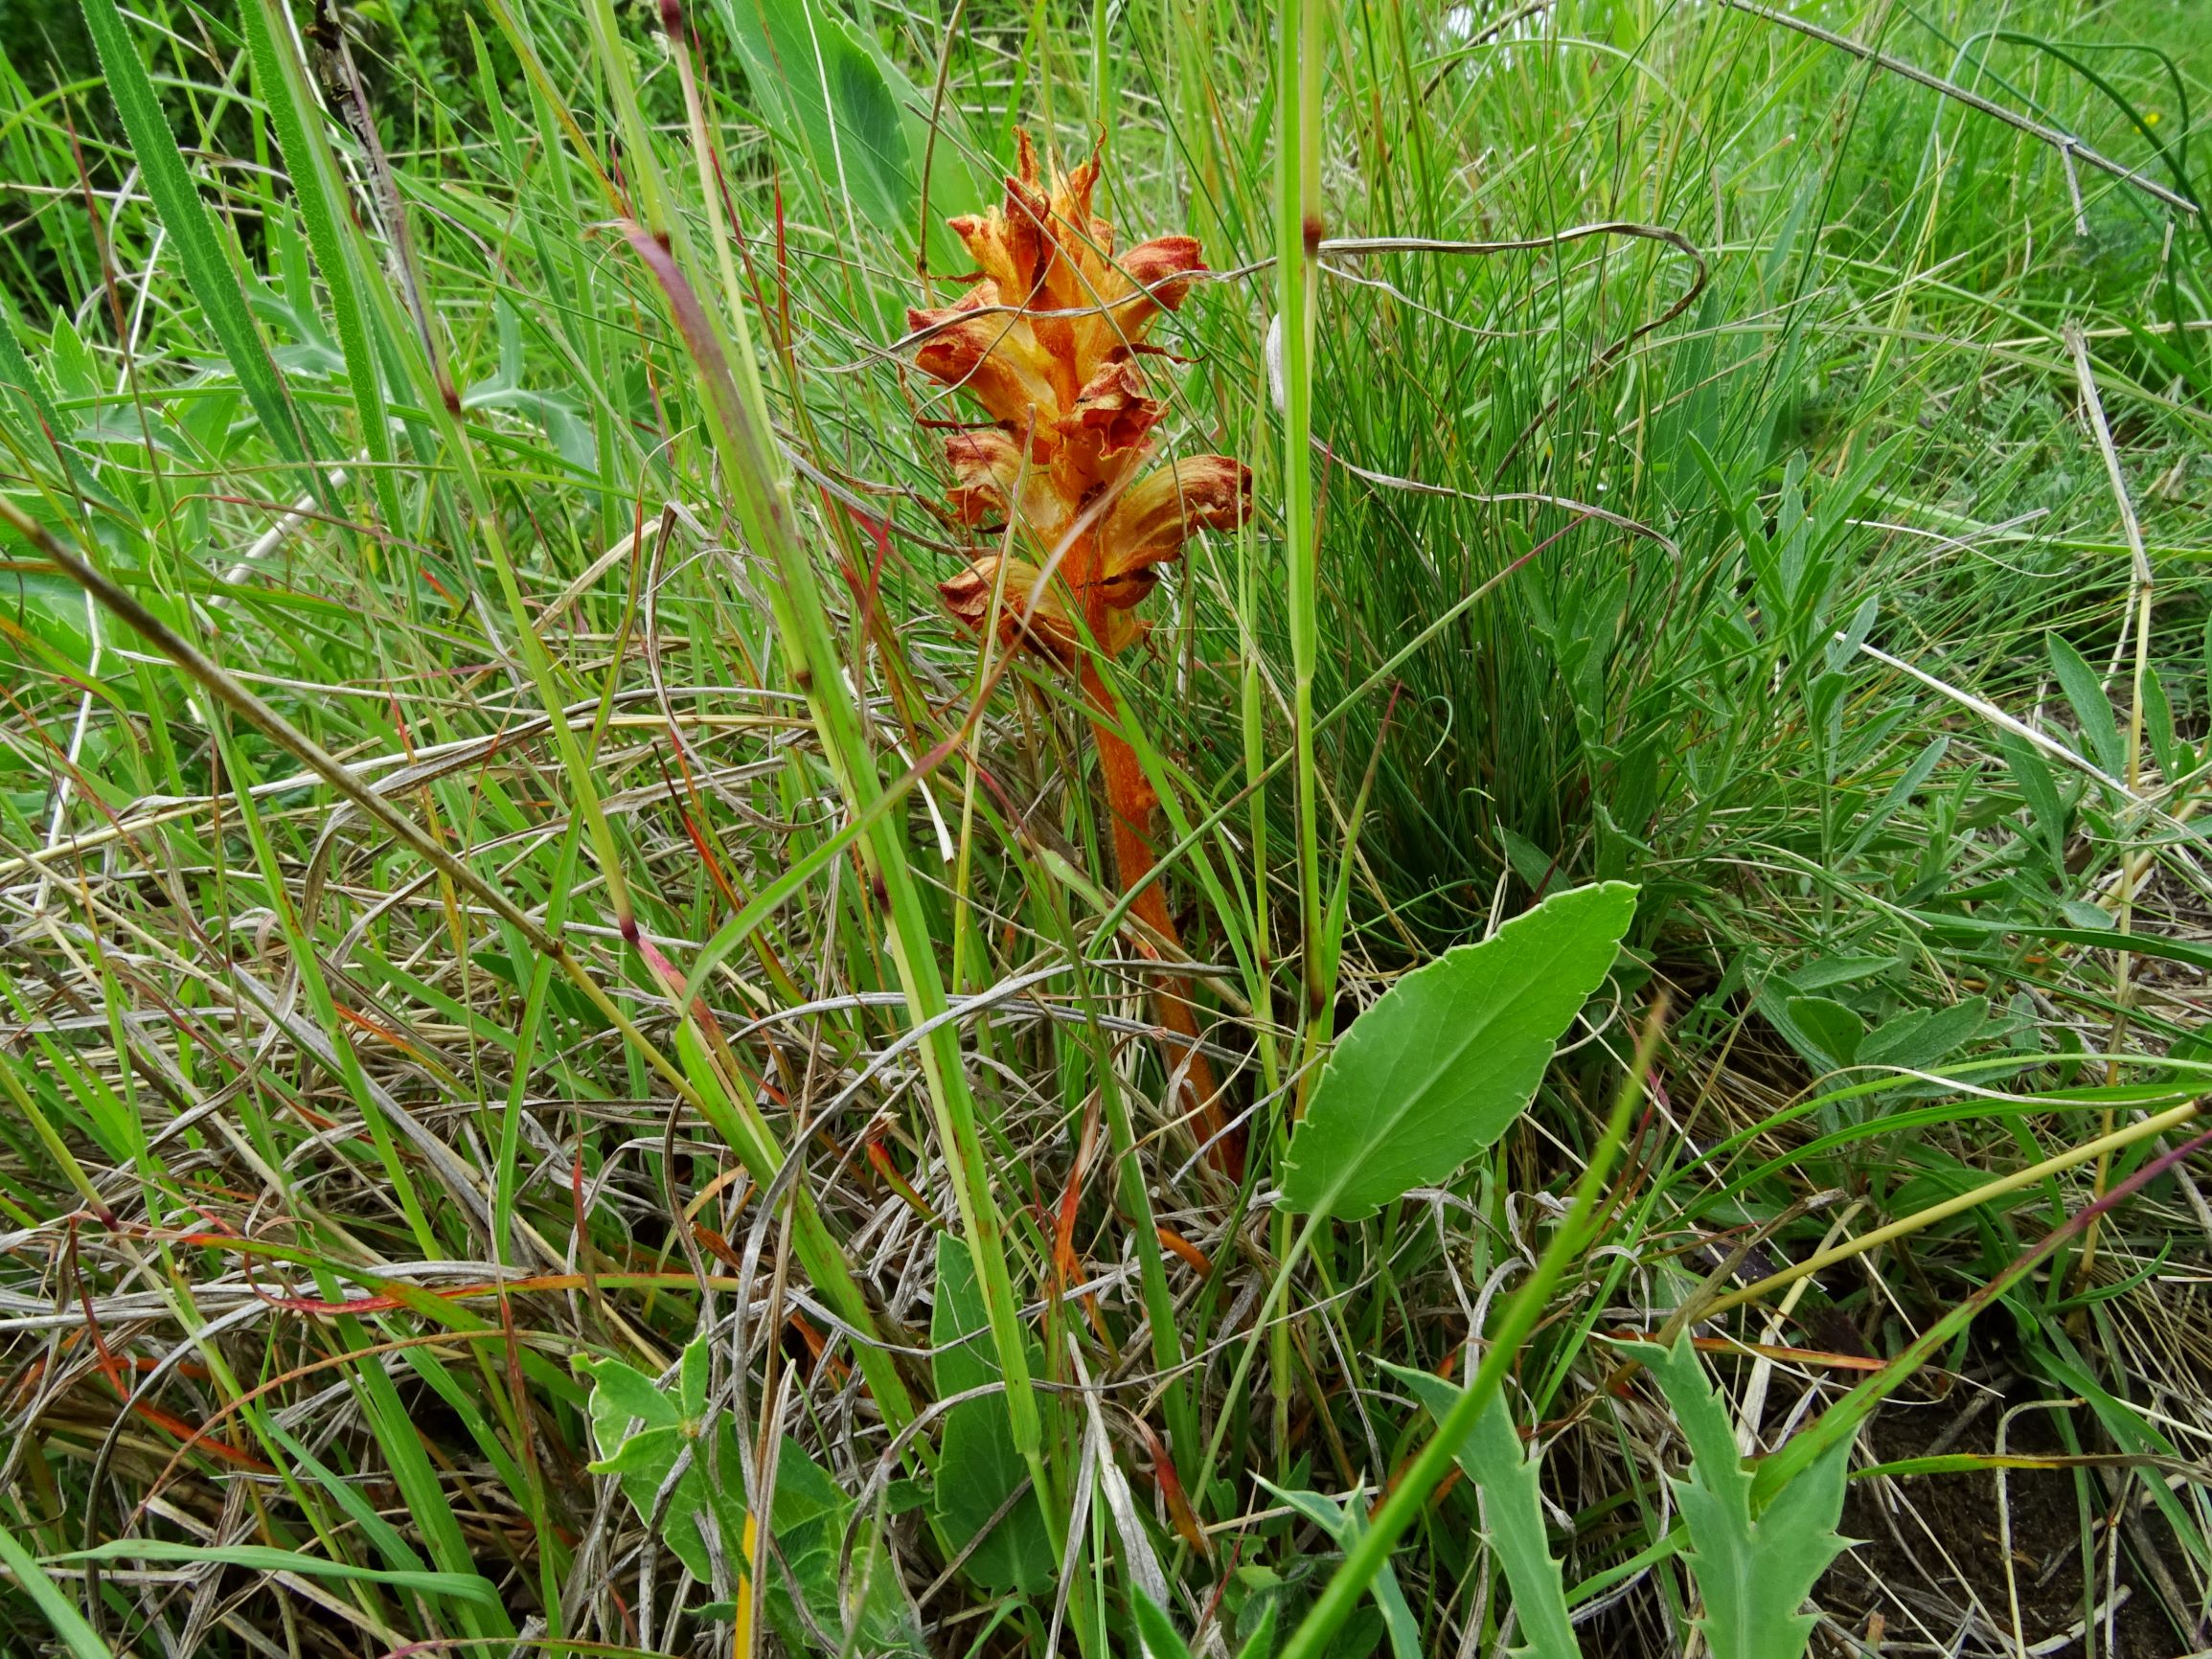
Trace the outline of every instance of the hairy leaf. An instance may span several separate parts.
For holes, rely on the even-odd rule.
[[[1140,1589],[1132,1592],[1132,1611],[1138,1634],[1143,1659],[1193,1659],[1190,1650],[1174,1628],[1166,1613]]]
[[[2084,750],[2107,774],[2118,777],[2125,767],[2125,748],[2105,686],[2097,673],[2073,646],[2056,633],[2046,634],[2046,648],[2050,663],[2067,701],[2076,716]]]

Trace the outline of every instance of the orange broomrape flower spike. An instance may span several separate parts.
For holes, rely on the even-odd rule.
[[[1120,655],[1146,631],[1133,612],[1197,528],[1233,529],[1250,516],[1250,471],[1219,454],[1158,463],[1152,434],[1163,409],[1149,394],[1139,359],[1147,330],[1161,311],[1176,309],[1204,265],[1196,239],[1163,235],[1116,256],[1113,228],[1091,212],[1098,156],[1044,184],[1026,133],[1002,210],[948,220],[979,266],[973,284],[953,307],[908,311],[921,371],[980,403],[995,424],[955,433],[946,442],[953,508],[964,524],[1005,519],[1017,530],[1021,555],[982,555],[940,588],[948,610],[968,628],[982,630],[997,591],[1001,640],[1080,671],[1100,760],[1120,881],[1125,891],[1152,871],[1152,818],[1158,800],[1119,731],[1124,716],[1098,670],[1099,653]],[[1202,1053],[1188,981],[1166,976],[1153,993],[1166,1059],[1218,1168],[1242,1178],[1242,1137],[1222,1136],[1223,1109],[1211,1066]],[[1130,908],[1152,933],[1180,950],[1162,887],[1150,884]]]

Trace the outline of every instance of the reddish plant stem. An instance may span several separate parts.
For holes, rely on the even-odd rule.
[[[1107,803],[1117,876],[1124,894],[1151,874],[1156,861],[1148,832],[1157,798],[1131,747],[1114,729],[1123,715],[1092,661],[1085,661],[1082,675]],[[1241,1133],[1223,1134],[1223,1104],[1209,1059],[1198,1046],[1200,1035],[1188,979],[1163,973],[1152,989],[1155,1014],[1162,1029],[1161,1048],[1172,1076],[1180,1076],[1177,1113],[1193,1116],[1200,1140],[1209,1143],[1208,1159],[1232,1180],[1242,1181],[1244,1150]],[[1181,943],[1159,882],[1146,885],[1129,905],[1131,914],[1178,954]],[[1158,954],[1150,938],[1139,938],[1139,947],[1148,955]],[[1093,637],[1104,638],[1103,615]]]

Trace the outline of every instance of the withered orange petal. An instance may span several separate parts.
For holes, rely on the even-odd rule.
[[[1060,407],[1046,362],[1025,319],[1003,312],[973,314],[979,305],[997,304],[996,284],[982,282],[953,308],[908,310],[909,330],[928,333],[916,350],[916,367],[943,383],[972,396],[995,419],[1018,429],[1035,420],[1042,430]]]
[[[1140,443],[1162,414],[1160,405],[1145,395],[1143,378],[1134,362],[1125,358],[1106,363],[1083,387],[1072,410],[1060,421],[1062,432],[1072,437],[1082,435],[1095,438],[1102,454],[1113,454]]]
[[[1024,559],[983,557],[939,587],[949,613],[969,631],[980,632],[990,620],[992,592],[1002,561],[1005,571],[1003,593],[999,594],[999,637],[1010,647],[1028,645],[1063,663],[1072,658],[1077,637],[1058,595],[1048,588],[1039,592],[1040,571]]]
[[[1026,292],[1025,273],[1015,267],[1015,253],[1009,241],[1003,217],[995,214],[988,216],[962,216],[949,219],[946,223],[962,240],[979,268],[1003,292]]]
[[[1134,480],[1108,511],[1098,534],[1102,580],[1110,584],[1157,563],[1177,557],[1187,537],[1199,528],[1229,529],[1244,523],[1251,511],[1251,476],[1248,468],[1228,456],[1207,455],[1166,463]]]
[[[1161,406],[1133,388],[1133,376],[1114,376],[1109,371],[1125,366],[1117,363],[1096,376],[1073,409],[1058,422],[1059,443],[1049,462],[1054,486],[1066,500],[1081,505],[1096,490],[1116,484],[1151,452],[1150,432],[1162,416]]]
[[[957,480],[949,497],[964,523],[976,524],[992,511],[1015,515],[1037,542],[1048,544],[1056,540],[1067,525],[1070,511],[1051,486],[1047,462],[1035,457],[1025,471],[1019,441],[1001,427],[950,434],[945,444],[946,458]]]
[[[1156,237],[1130,249],[1119,261],[1124,275],[1156,305],[1171,309],[1177,307],[1191,287],[1191,279],[1206,271],[1198,240],[1184,234]]]
[[[989,511],[1006,511],[1021,466],[1021,449],[1010,434],[998,428],[952,433],[945,443],[945,455],[957,482],[951,496],[964,523],[976,524]]]
[[[1157,585],[1158,574],[1154,564],[1146,565],[1118,574],[1108,574],[1102,577],[1094,589],[1103,603],[1112,611],[1128,610],[1142,602]]]
[[[1050,226],[1051,198],[1034,183],[1008,177],[1004,214],[995,216],[1016,276],[1016,285],[1010,291],[1023,304],[1031,303],[1045,282],[1053,255]]]
[[[1088,230],[1092,222],[1091,206],[1092,193],[1101,170],[1100,159],[1103,152],[1104,137],[1102,132],[1090,157],[1070,171],[1055,180],[1051,202],[1054,216],[1079,234]]]

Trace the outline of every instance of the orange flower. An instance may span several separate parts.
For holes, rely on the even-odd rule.
[[[1014,515],[1028,529],[1033,538],[1050,545],[1066,530],[1068,511],[1042,466],[1031,463],[1025,468],[1020,443],[1001,428],[954,433],[945,444],[946,458],[958,482],[949,495],[963,524],[975,525],[992,513]],[[1014,505],[1018,489],[1019,507]]]
[[[1125,607],[1141,601],[1157,580],[1156,565],[1179,557],[1183,544],[1197,528],[1232,529],[1243,523],[1250,513],[1250,469],[1226,456],[1207,455],[1159,466],[1136,480],[1115,500],[1096,533],[1100,551],[1100,578],[1109,604]]]
[[[1026,134],[1001,208],[949,221],[979,267],[973,284],[954,307],[908,311],[919,371],[981,404],[992,424],[957,433],[946,443],[955,514],[969,526],[1001,513],[1022,551],[978,555],[939,590],[951,616],[974,633],[994,625],[1007,649],[1026,648],[1081,673],[1108,808],[1116,867],[1126,891],[1153,868],[1149,826],[1157,798],[1121,727],[1123,714],[1085,645],[1115,657],[1143,636],[1146,625],[1132,613],[1197,529],[1234,529],[1250,516],[1250,472],[1237,461],[1214,454],[1152,466],[1162,407],[1150,394],[1137,355],[1155,318],[1177,307],[1206,268],[1195,239],[1163,235],[1114,258],[1114,229],[1092,212],[1098,155],[1044,185]],[[1243,1169],[1242,1140],[1226,1125],[1187,982],[1169,973],[1154,988],[1167,1065],[1179,1081],[1177,1106],[1214,1146],[1213,1162],[1234,1179]],[[1147,950],[1159,939],[1180,950],[1161,883],[1152,882],[1129,901]]]
[[[1041,424],[1055,420],[1061,405],[1049,375],[1052,365],[1039,350],[1027,320],[1000,310],[997,285],[987,280],[970,290],[955,307],[939,310],[909,309],[908,324],[911,331],[930,330],[917,352],[917,364],[924,373],[975,398],[996,420],[1016,430],[1034,420]]]
[[[1156,316],[1177,307],[1205,268],[1196,239],[1169,234],[1141,243],[1116,260],[1113,227],[1091,211],[1100,164],[1096,155],[1045,186],[1034,148],[1022,134],[1017,175],[1007,178],[1003,206],[949,221],[979,266],[973,285],[953,307],[908,312],[921,372],[979,402],[995,425],[957,434],[945,446],[956,482],[950,500],[963,524],[1004,513],[1037,557],[1008,565],[1008,610],[1032,615],[1026,641],[1069,663],[1084,625],[1108,654],[1117,654],[1144,631],[1133,621],[1110,619],[1140,602],[1197,528],[1233,528],[1249,515],[1249,472],[1229,458],[1210,455],[1144,473],[1164,409],[1150,394],[1136,354]],[[981,627],[991,584],[973,573],[996,562],[986,558],[944,586],[947,606],[966,625]],[[1030,601],[1039,564],[1056,558],[1073,611],[1054,593]]]
[[[938,588],[950,613],[971,631],[981,633],[989,620],[992,591],[1003,565],[1005,585],[999,599],[998,636],[1010,648],[1027,644],[1064,667],[1075,663],[1080,652],[1080,636],[1062,598],[1060,580],[1040,587],[1043,572],[1025,559],[986,555]],[[1104,644],[1116,654],[1142,636],[1147,625],[1119,607],[1106,612]]]

